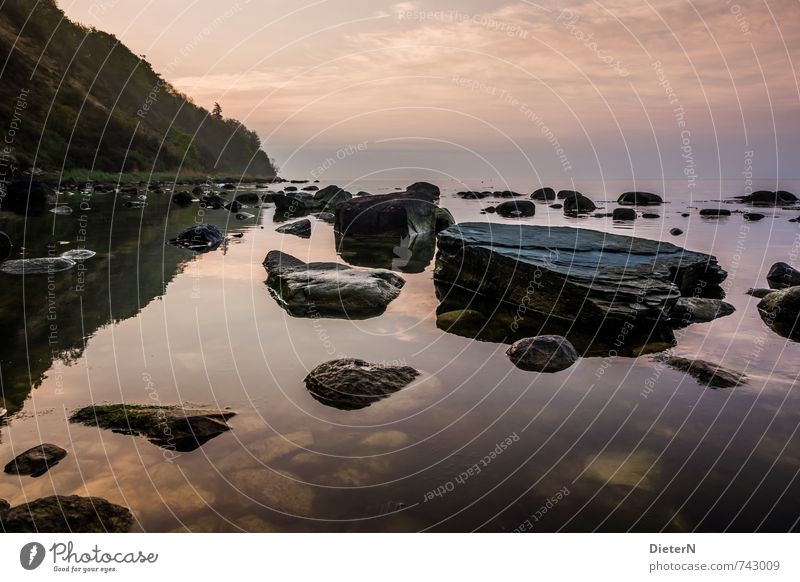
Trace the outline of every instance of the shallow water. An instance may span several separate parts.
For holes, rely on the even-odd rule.
[[[402,274],[407,284],[381,317],[357,321],[291,318],[269,294],[262,262],[268,250],[280,249],[306,261],[338,260],[332,226],[315,219],[310,240],[275,233],[272,204],[246,210],[257,218],[239,222],[229,212],[176,207],[166,195],[149,194],[146,208],[125,208],[123,198],[108,194],[61,197],[74,213],[27,217],[0,212],[0,228],[16,243],[10,258],[45,256],[84,247],[98,254],[64,273],[24,278],[1,273],[0,316],[4,337],[0,350],[3,399],[11,417],[0,429],[0,463],[43,441],[67,448],[69,456],[38,479],[0,474],[0,497],[14,505],[49,494],[96,495],[131,508],[142,531],[349,531],[366,530],[513,531],[527,522],[534,531],[659,530],[747,531],[799,529],[800,397],[795,387],[800,363],[800,344],[781,338],[764,325],[746,289],[766,286],[766,272],[775,261],[799,262],[800,226],[789,222],[800,210],[766,209],[762,222],[745,222],[740,214],[718,219],[682,218],[680,213],[741,192],[736,184],[701,183],[690,198],[682,182],[636,185],[666,194],[667,204],[655,210],[662,218],[621,225],[604,218],[569,219],[542,203],[524,224],[567,225],[664,240],[716,256],[729,275],[723,286],[736,314],[680,331],[676,354],[702,357],[748,373],[749,383],[732,390],[708,390],[686,374],[657,365],[652,358],[585,358],[559,374],[535,374],[516,369],[505,356],[506,345],[457,336],[437,329],[432,261]],[[87,404],[120,401],[194,404],[236,410],[230,430],[193,452],[174,455],[139,438],[68,423],[69,413]],[[416,383],[361,410],[339,410],[319,403],[306,390],[302,379],[317,364],[341,356],[412,366],[423,373]],[[518,184],[455,184],[435,180],[443,189],[441,202],[458,220],[509,221],[479,211],[497,200],[460,200],[454,192],[466,189],[533,190]],[[223,248],[200,255],[164,243],[195,221],[208,221],[233,235]],[[574,184],[596,201],[612,200],[632,184],[606,184],[604,188]],[[339,184],[349,190],[383,194],[412,180]],[[781,183],[781,188],[799,192],[800,183]],[[676,225],[686,232],[678,238],[667,234]]]

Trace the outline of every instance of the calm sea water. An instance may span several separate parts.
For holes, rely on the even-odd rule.
[[[798,263],[800,227],[789,222],[800,210],[767,209],[764,221],[748,224],[739,214],[716,220],[680,217],[690,207],[713,206],[715,200],[741,193],[741,183],[699,183],[693,191],[679,181],[635,184],[667,195],[659,218],[622,227],[605,218],[569,219],[539,203],[536,216],[520,222],[542,225],[567,225],[665,240],[717,256],[730,275],[723,286],[736,314],[685,329],[674,352],[716,361],[749,374],[749,383],[733,390],[708,390],[683,373],[657,366],[651,357],[605,359],[588,357],[558,374],[535,374],[516,369],[503,354],[507,346],[447,333],[437,328],[432,261],[422,272],[402,274],[408,283],[382,316],[361,321],[300,319],[287,315],[268,293],[262,261],[269,250],[279,249],[305,260],[338,260],[332,226],[314,219],[311,240],[276,234],[272,204],[250,210],[258,218],[240,223],[227,212],[177,208],[166,195],[150,195],[145,209],[126,208],[122,197],[104,194],[66,196],[73,215],[26,217],[0,212],[0,227],[16,244],[12,258],[41,256],[83,246],[99,253],[79,268],[49,278],[0,275],[2,395],[11,418],[0,428],[0,464],[42,441],[67,448],[68,457],[38,479],[0,474],[0,496],[14,505],[50,494],[99,496],[131,508],[140,531],[513,531],[527,522],[534,531],[741,531],[798,529],[800,484],[800,395],[796,386],[800,362],[800,344],[779,337],[764,325],[746,288],[766,285],[765,275],[774,261]],[[154,402],[235,409],[230,431],[173,460],[146,440],[66,422],[71,411],[94,402]],[[411,365],[423,373],[419,382],[366,408],[349,412],[322,405],[307,392],[302,379],[317,364],[340,356]],[[199,256],[164,243],[195,221],[207,221],[244,237],[231,239],[224,248]],[[464,201],[454,195],[461,189],[516,189],[529,194],[532,185],[491,183],[465,185],[435,180],[443,189],[441,203],[460,220],[505,220],[479,211],[496,200]],[[634,184],[552,184],[578,188],[597,201],[611,201]],[[417,178],[338,184],[349,189],[383,194]],[[800,183],[781,183],[780,187],[800,193]],[[667,234],[676,225],[686,232],[679,238]]]

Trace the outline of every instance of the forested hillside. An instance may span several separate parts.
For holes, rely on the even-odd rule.
[[[226,119],[194,104],[159,75],[146,60],[135,55],[111,34],[84,27],[67,19],[53,0],[5,0],[0,6],[0,130],[5,142],[0,161],[4,166],[25,169],[33,167],[57,172],[84,169],[107,172],[154,172],[175,171],[235,175],[269,178],[275,176],[275,167],[261,148],[259,137],[234,119]]]

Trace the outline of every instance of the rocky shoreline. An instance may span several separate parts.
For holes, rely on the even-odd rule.
[[[359,320],[380,317],[403,292],[406,280],[397,273],[422,273],[433,263],[433,281],[437,301],[436,327],[444,333],[509,345],[505,351],[508,368],[532,374],[567,374],[583,358],[614,355],[632,357],[653,353],[656,362],[682,372],[704,387],[734,389],[748,382],[748,375],[705,360],[702,355],[672,354],[680,345],[675,330],[729,316],[735,311],[721,287],[728,273],[714,256],[689,250],[674,244],[569,226],[541,226],[520,221],[536,216],[536,204],[546,204],[571,219],[609,218],[620,223],[661,217],[651,209],[666,203],[659,194],[635,191],[620,194],[611,213],[580,192],[542,187],[527,195],[511,191],[466,191],[455,194],[465,200],[498,199],[497,205],[484,208],[506,222],[457,222],[441,204],[442,194],[436,185],[421,181],[389,194],[351,193],[333,184],[321,188],[302,179],[284,183],[283,190],[253,191],[232,180],[222,184],[197,183],[190,191],[163,183],[122,185],[62,184],[58,186],[121,195],[127,208],[142,208],[150,195],[171,196],[171,204],[182,207],[193,205],[246,221],[257,217],[246,210],[274,206],[275,231],[283,237],[311,238],[318,228],[332,228],[337,252],[344,262],[305,262],[277,248],[268,249],[263,260],[268,294],[290,317]],[[122,404],[92,404],[71,413],[69,422],[146,440],[153,445],[177,453],[189,453],[230,431],[235,411],[173,406]],[[354,355],[319,363],[303,380],[309,397],[323,406],[355,414],[413,385],[424,372],[409,366],[373,364]],[[6,531],[129,531],[135,519],[129,510],[102,499],[72,496],[42,498],[14,508],[0,499],[0,523]],[[751,290],[759,299],[757,312],[769,330],[796,342],[800,340],[800,271],[786,263],[775,263],[766,279],[768,287]],[[34,276],[67,270],[94,256],[93,250],[51,257],[9,258],[15,241],[9,241],[0,272],[10,276]],[[42,443],[5,462],[5,473],[34,479],[56,468],[71,453],[52,443]],[[226,247],[230,236],[212,224],[201,223],[170,235],[169,243],[194,254],[210,253]],[[14,186],[9,211],[41,213],[54,203],[53,192],[45,183],[30,181],[25,190]],[[798,199],[786,191],[761,192],[741,197],[730,203],[757,206],[795,205]],[[738,213],[748,222],[760,221],[765,215],[717,207],[697,209],[703,220],[726,220]],[[252,186],[264,188],[278,182],[259,182]]]

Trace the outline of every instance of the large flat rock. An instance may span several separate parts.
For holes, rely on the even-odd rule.
[[[557,319],[572,321],[635,320],[639,322],[663,320],[666,312],[682,296],[702,296],[711,287],[717,286],[727,275],[713,256],[685,250],[673,244],[577,228],[483,223],[465,223],[448,228],[439,234],[435,276],[440,294],[452,287],[504,302]]]
[[[318,317],[364,319],[377,316],[383,313],[390,302],[398,296],[405,281],[393,272],[381,269],[356,269],[339,263],[319,262],[306,263],[288,254],[275,250],[268,253],[263,264],[268,274],[266,283],[274,299],[292,316],[314,318]]]

